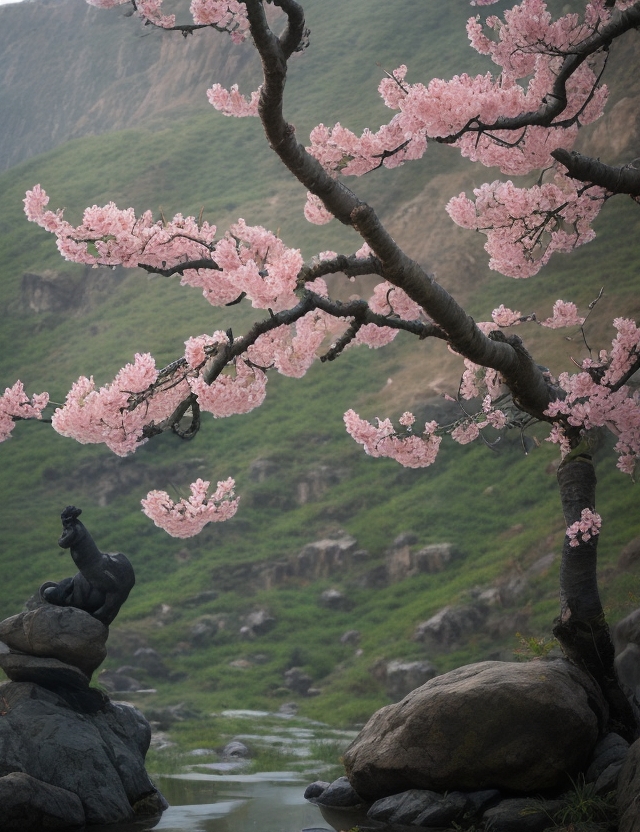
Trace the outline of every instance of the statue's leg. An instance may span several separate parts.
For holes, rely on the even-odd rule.
[[[40,587],[39,592],[41,600],[57,606],[69,606],[72,604],[73,592],[73,577],[68,577],[57,583],[50,581],[46,582]]]

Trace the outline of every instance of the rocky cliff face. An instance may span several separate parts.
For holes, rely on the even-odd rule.
[[[0,7],[0,113],[0,171],[74,138],[137,126],[144,122],[165,123],[178,112],[209,107],[205,93],[213,80],[228,84],[230,78],[242,80],[248,69],[249,50],[235,50],[227,36],[212,37],[210,32],[198,32],[186,39],[175,33],[168,35],[134,21],[123,22],[124,8],[106,12],[89,6],[82,0],[35,0]]]

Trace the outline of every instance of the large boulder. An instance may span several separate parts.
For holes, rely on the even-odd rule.
[[[84,826],[85,816],[80,799],[72,792],[39,781],[21,772],[13,772],[0,778],[0,804],[2,808],[2,832],[21,832],[33,828],[51,830],[65,830]]]
[[[108,627],[85,611],[72,607],[66,607],[44,604],[35,609],[12,616],[0,622],[0,641],[5,643],[11,650],[43,658],[54,658],[79,668],[88,678],[107,656],[106,643],[109,632]]]
[[[131,706],[113,703],[96,691],[73,693],[62,688],[56,692],[31,683],[9,682],[0,687],[4,713],[0,722],[0,776],[18,772],[29,777],[20,785],[33,811],[45,810],[51,801],[47,795],[53,795],[58,801],[54,817],[64,802],[75,808],[68,824],[76,823],[78,803],[82,808],[85,824],[108,824],[134,820],[136,815],[135,805],[144,805],[146,812],[160,814],[166,804],[150,780],[144,768],[144,758],[150,742],[150,727],[142,715]],[[25,824],[24,830],[33,828]]]
[[[554,659],[525,663],[485,662],[463,667],[433,679],[398,702],[381,709],[370,720],[344,754],[345,770],[356,792],[370,801],[414,788],[438,791],[496,788],[530,793],[566,784],[566,776],[584,769],[608,716],[606,703],[592,679],[564,659]]]
[[[618,780],[617,797],[617,804],[619,820],[619,832],[640,832],[640,740],[637,740],[630,748],[626,757]]]

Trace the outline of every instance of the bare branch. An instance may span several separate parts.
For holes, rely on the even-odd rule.
[[[615,167],[603,163],[596,159],[581,154],[575,151],[571,152],[564,149],[558,149],[551,152],[551,156],[567,168],[569,176],[577,180],[601,186],[615,194],[627,194],[633,197],[640,197],[640,169],[631,164]]]
[[[138,264],[138,267],[149,273],[156,274],[167,277],[177,274],[183,275],[185,270],[211,269],[221,271],[221,269],[216,262],[210,259],[201,259],[197,260],[184,262],[170,268],[165,269],[144,264]]]

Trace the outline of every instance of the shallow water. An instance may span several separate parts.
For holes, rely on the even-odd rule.
[[[192,773],[156,778],[156,784],[171,805],[154,828],[166,832],[299,832],[306,827],[332,829],[323,819],[318,809],[303,798],[306,784],[299,775],[286,772],[276,772],[251,775],[212,775]]]
[[[255,748],[275,749],[286,759],[287,770],[249,774],[245,772],[249,762],[242,759],[222,759],[211,749],[198,749],[181,756],[172,774],[158,774],[150,770],[152,780],[170,805],[161,818],[134,823],[91,828],[91,832],[184,832],[292,832],[349,829],[354,825],[355,818],[324,819],[318,808],[304,799],[304,792],[310,781],[335,777],[335,767],[313,759],[312,746],[329,742],[331,749],[338,743],[341,751],[354,736],[354,732],[337,730],[321,723],[284,714],[235,710],[222,712],[218,717],[239,719],[246,724],[246,729],[234,734],[232,738]],[[335,762],[340,754],[335,747]]]

